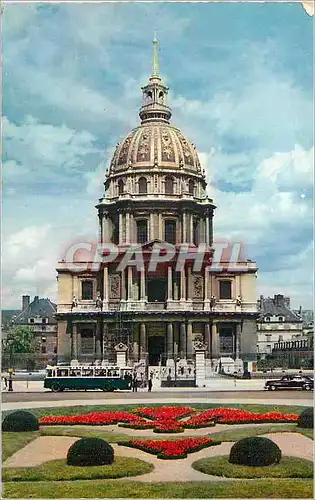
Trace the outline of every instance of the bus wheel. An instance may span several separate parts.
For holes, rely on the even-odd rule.
[[[53,384],[51,388],[52,392],[60,392],[61,390],[58,384]]]

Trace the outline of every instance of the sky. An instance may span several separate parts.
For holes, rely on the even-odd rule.
[[[141,102],[141,87],[146,83],[151,70],[152,38],[156,30],[159,41],[160,72],[169,88],[169,102],[173,113],[172,122],[196,145],[201,162],[207,173],[209,195],[217,205],[214,223],[215,238],[243,240],[248,256],[258,264],[257,295],[271,296],[278,293],[290,296],[293,307],[312,308],[313,242],[312,198],[313,194],[312,51],[312,19],[300,4],[294,3],[131,3],[5,4],[3,15],[3,125],[2,308],[20,308],[21,294],[38,295],[56,300],[56,264],[64,248],[80,237],[97,237],[97,213],[95,206],[104,191],[105,171],[117,142],[139,123],[138,112]]]

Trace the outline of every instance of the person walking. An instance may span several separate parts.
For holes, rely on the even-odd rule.
[[[151,392],[152,390],[153,381],[152,383],[152,377],[150,377],[148,381],[148,392]]]
[[[137,388],[138,382],[136,376],[134,376],[133,381],[132,388],[133,392],[137,392]]]

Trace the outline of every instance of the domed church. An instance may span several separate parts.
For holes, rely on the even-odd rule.
[[[172,113],[168,101],[168,90],[159,73],[157,40],[154,38],[152,71],[147,84],[142,88],[143,100],[139,113],[140,123],[116,147],[105,178],[105,193],[97,205],[99,225],[99,244],[105,248],[107,243],[117,248],[117,256],[109,261],[105,257],[100,266],[83,266],[84,270],[79,272],[66,261],[58,262],[58,303],[57,310],[58,332],[58,361],[68,361],[113,363],[117,354],[117,345],[124,346],[128,365],[136,366],[142,363],[146,368],[171,366],[174,362],[181,366],[194,364],[194,346],[197,341],[205,347],[207,368],[216,369],[218,363],[226,358],[247,364],[255,361],[257,338],[256,328],[257,308],[255,285],[257,267],[255,263],[238,255],[236,266],[233,245],[221,245],[220,265],[212,265],[217,246],[213,242],[213,220],[216,207],[212,199],[208,198],[205,171],[201,166],[196,148],[171,121]],[[150,259],[155,248],[174,248],[169,259],[161,257],[156,266],[150,266]],[[141,255],[141,268],[126,257],[130,249]],[[182,258],[183,248],[187,254],[182,267],[178,268],[178,261]],[[196,267],[196,252],[202,252],[201,264]]]

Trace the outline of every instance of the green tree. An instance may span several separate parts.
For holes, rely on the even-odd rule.
[[[10,328],[6,337],[2,342],[2,355],[10,365],[14,364],[14,360],[23,359],[27,359],[27,364],[30,369],[35,365],[35,356],[40,350],[40,340],[36,336],[32,327],[25,325],[15,326]]]
[[[3,354],[18,353],[35,353],[39,351],[40,346],[40,342],[35,336],[33,328],[29,326],[15,326],[9,329],[6,339],[3,340]]]

